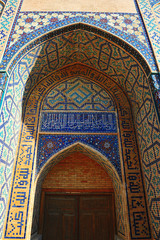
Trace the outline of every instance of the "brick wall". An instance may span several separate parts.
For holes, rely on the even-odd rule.
[[[79,152],[75,152],[68,156],[62,160],[55,166],[50,170],[43,183],[43,184],[42,188],[56,190],[61,191],[65,191],[69,190],[74,192],[75,191],[83,191],[102,192],[113,191],[113,187],[111,179],[105,170],[98,163],[91,159],[87,156]]]

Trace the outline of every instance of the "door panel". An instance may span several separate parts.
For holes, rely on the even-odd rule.
[[[85,196],[81,196],[80,199],[80,206],[79,211],[80,217],[79,228],[80,236],[80,240],[86,240],[90,239],[95,240],[113,240],[114,238],[114,224],[112,214],[113,216],[113,206],[112,195],[108,195],[110,196],[89,196],[91,197]],[[88,233],[90,228],[90,233]]]
[[[94,235],[93,231],[94,231],[93,227],[94,219],[94,215],[91,213],[85,213],[87,214],[83,213],[85,214],[80,214],[79,229],[79,239],[88,240],[92,240],[94,239]]]
[[[46,195],[45,208],[45,219],[44,224],[43,239],[48,240],[77,240],[77,201],[75,197],[63,196],[59,196]]]
[[[63,217],[63,225],[64,223],[63,230],[63,240],[76,240],[76,222],[75,215],[73,214],[65,214]]]
[[[47,218],[47,223],[45,231],[45,235],[46,239],[62,239],[62,232],[60,228],[59,227],[61,223],[61,214],[59,213],[55,213],[49,212]]]
[[[109,240],[114,238],[111,238],[111,229],[109,227],[109,223],[110,219],[109,219],[107,214],[105,213],[99,213],[101,214],[96,214],[95,219],[95,240],[98,240],[100,236],[100,239],[103,240]]]
[[[43,240],[114,240],[114,219],[113,214],[114,212],[112,195],[96,196],[56,196],[48,194],[45,201],[45,216],[43,236]]]

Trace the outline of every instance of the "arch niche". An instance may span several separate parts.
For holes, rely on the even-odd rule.
[[[94,182],[91,188],[85,189],[79,191],[79,188],[75,189],[75,188],[65,189],[70,192],[67,196],[78,195],[90,194],[88,195],[93,196],[96,194],[96,196],[105,196],[107,193],[109,196],[114,195],[115,201],[116,209],[116,219],[114,215],[114,208],[113,211],[112,221],[110,218],[110,220],[114,226],[116,220],[116,223],[117,229],[115,233],[122,237],[128,239],[126,236],[129,234],[128,225],[127,219],[128,219],[127,213],[127,209],[125,190],[122,182],[115,168],[107,158],[99,152],[89,146],[85,145],[81,142],[77,142],[53,155],[45,164],[42,168],[37,177],[37,181],[35,198],[33,218],[32,225],[32,232],[34,237],[34,231],[36,234],[43,235],[44,233],[44,206],[45,196],[49,193],[55,195],[56,193],[61,194],[66,194],[65,190],[60,188],[55,191],[51,188],[52,189],[44,189],[41,197],[41,189],[42,185],[45,180],[45,178],[50,170],[54,173],[54,169],[59,162],[68,157],[68,158],[74,154],[80,153],[88,158],[93,160],[98,163],[98,165],[102,166],[109,176],[112,182],[114,190],[114,194],[112,192],[106,192],[102,189],[93,188]],[[40,199],[41,201],[41,215],[39,218],[40,210]],[[113,205],[110,205],[110,209],[114,207]],[[74,182],[69,183],[74,185]],[[96,168],[94,173],[96,175]],[[95,175],[91,177],[94,178]],[[86,180],[88,179],[83,178]],[[65,169],[64,172],[65,174]]]
[[[4,101],[7,101],[11,91],[15,93],[14,97],[14,103],[17,107],[18,111],[23,112],[22,123],[16,156],[14,172],[11,187],[10,198],[4,231],[4,239],[20,238],[25,239],[29,239],[31,234],[31,230],[33,207],[36,188],[38,170],[36,161],[37,157],[38,141],[38,128],[40,120],[40,112],[43,100],[49,90],[61,83],[73,78],[80,77],[96,84],[104,90],[109,93],[115,104],[117,113],[119,144],[123,190],[125,189],[128,217],[128,229],[123,238],[136,239],[151,239],[151,234],[145,189],[141,167],[141,159],[139,152],[134,125],[136,127],[140,145],[141,156],[143,157],[143,167],[145,174],[150,174],[145,170],[150,166],[144,163],[149,158],[148,149],[154,149],[153,141],[157,142],[152,136],[157,130],[158,119],[148,81],[149,69],[145,62],[136,51],[117,38],[94,28],[81,24],[77,24],[54,32],[44,37],[33,44],[24,49],[21,57],[18,61],[19,55],[9,67],[13,69],[11,73]],[[17,85],[20,89],[20,93],[23,94],[23,108],[20,99],[22,95],[17,96],[15,92]],[[154,128],[153,131],[148,131],[148,135],[141,136],[147,123],[148,128]],[[17,198],[20,187],[25,189],[21,198]],[[23,207],[20,212],[18,206],[20,203]],[[148,201],[150,205],[150,194],[148,191]],[[146,141],[150,135],[151,142]],[[151,215],[153,210],[149,208]],[[124,205],[124,215],[126,210]],[[147,184],[147,178],[145,178]]]
[[[118,151],[119,147],[117,131],[117,113],[114,102],[108,92],[92,81],[83,76],[77,74],[73,77],[68,77],[57,85],[49,86],[42,102],[41,109],[41,116],[38,140],[39,138],[37,161],[37,172],[39,172],[37,178],[40,179],[37,184],[39,189],[40,188],[43,176],[47,174],[45,169],[51,168],[57,162],[59,158],[63,159],[66,155],[76,151],[81,152],[98,162],[103,166],[110,176],[114,185],[116,204],[117,226],[119,234],[124,236],[129,234],[127,230],[127,222],[124,220],[128,218],[126,212],[126,204],[122,204],[127,201],[124,199],[125,193],[125,186],[122,182],[122,178],[121,163]],[[37,215],[33,218],[37,223]],[[102,127],[103,123],[108,125]],[[37,188],[36,193],[40,192]],[[86,192],[84,188],[82,192]],[[66,127],[63,126],[67,123]],[[65,151],[62,149],[67,148]],[[36,206],[34,209],[38,209]],[[35,231],[36,226],[34,226]]]

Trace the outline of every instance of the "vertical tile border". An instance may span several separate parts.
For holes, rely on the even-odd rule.
[[[8,0],[3,11],[2,15],[0,19],[0,61],[2,60],[3,56],[6,46],[9,36],[14,20],[20,3],[20,1],[22,2],[23,0]]]
[[[140,13],[144,22],[145,27],[148,34],[149,39],[155,56],[155,59],[157,63],[159,71],[160,71],[160,43],[159,45],[160,39],[160,31],[159,22],[157,17],[149,1],[150,0],[136,0],[140,11]]]

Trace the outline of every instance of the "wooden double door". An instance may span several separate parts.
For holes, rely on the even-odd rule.
[[[79,196],[71,195],[58,195],[46,194],[45,201],[43,233],[43,240],[114,240],[114,211],[113,196],[112,194],[106,195],[83,195]]]

